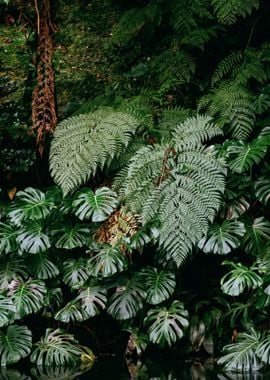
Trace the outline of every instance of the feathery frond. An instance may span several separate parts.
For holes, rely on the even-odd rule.
[[[50,171],[55,181],[62,189],[65,195],[73,191],[80,185],[85,183],[91,176],[95,174],[97,169],[109,164],[113,158],[118,156],[124,151],[139,125],[139,121],[131,115],[118,111],[114,111],[109,109],[105,109],[88,114],[75,116],[59,123],[55,131],[51,146],[50,157]]]
[[[227,25],[231,25],[236,22],[238,17],[245,17],[251,14],[252,10],[259,7],[260,1],[258,0],[211,0],[215,12],[219,21],[223,24]]]
[[[126,207],[131,209],[134,214],[140,214],[143,225],[157,218],[160,222],[158,241],[160,247],[164,254],[164,261],[173,261],[179,267],[192,248],[207,230],[209,220],[211,221],[220,203],[220,196],[224,189],[224,167],[215,157],[215,152],[211,149],[203,147],[203,143],[208,139],[221,134],[220,129],[213,125],[209,117],[198,116],[187,120],[176,127],[172,135],[172,145],[156,145],[140,149],[130,161],[128,171],[122,187],[122,192],[125,197]]]

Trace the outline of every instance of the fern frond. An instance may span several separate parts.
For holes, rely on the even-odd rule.
[[[243,52],[241,51],[234,51],[226,57],[220,62],[215,70],[213,75],[211,81],[212,86],[216,84],[222,80],[226,76],[230,73],[232,72],[236,65],[238,66],[242,63],[243,59]]]
[[[151,68],[157,75],[157,79],[160,84],[167,81],[173,81],[179,83],[185,83],[189,82],[191,78],[195,71],[195,67],[196,67],[194,59],[190,55],[185,52],[181,50],[177,50],[170,48],[157,55],[151,63]]]
[[[227,25],[231,25],[236,22],[238,17],[246,17],[248,14],[249,16],[254,8],[258,9],[260,2],[259,0],[212,0],[212,5],[219,21],[223,24]]]
[[[158,241],[159,246],[163,253],[163,261],[173,261],[177,266],[181,264],[193,247],[207,230],[209,221],[212,221],[220,203],[220,196],[224,189],[224,167],[215,157],[215,152],[202,146],[205,141],[217,135],[221,134],[221,130],[212,124],[209,117],[198,116],[187,120],[176,127],[173,133],[172,146],[158,144],[140,149],[130,162],[129,169],[123,187],[123,192],[125,196],[126,207],[130,208],[133,213],[140,214],[143,226],[155,219],[160,221]]]
[[[209,94],[202,98],[199,103],[199,110],[206,109],[209,114],[217,117],[217,122],[222,128],[226,123],[232,132],[232,136],[245,141],[252,131],[255,119],[255,113],[253,97],[251,93],[245,88],[234,81],[223,81],[223,83]]]
[[[95,174],[97,169],[109,164],[114,157],[118,156],[125,149],[136,130],[139,124],[136,118],[125,113],[108,109],[104,109],[93,113],[75,116],[63,121],[57,126],[51,146],[50,155],[50,171],[55,181],[62,189],[65,195],[73,191],[80,185],[86,182],[91,176]]]

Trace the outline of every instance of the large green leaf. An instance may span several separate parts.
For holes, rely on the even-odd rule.
[[[1,327],[11,322],[13,317],[16,310],[15,306],[13,305],[12,300],[1,295],[0,296],[0,327]]]
[[[259,345],[261,334],[253,330],[249,333],[242,333],[238,334],[236,343],[230,344],[225,346],[223,350],[225,355],[218,360],[218,364],[224,366],[225,370],[232,371],[242,372],[243,371],[254,371],[258,370],[262,367],[262,363],[260,359],[256,354],[256,351]]]
[[[229,295],[234,296],[238,296],[246,290],[256,289],[260,287],[263,283],[262,279],[257,273],[240,263],[235,263],[225,260],[223,264],[230,265],[234,268],[224,276],[221,280],[221,288],[223,292]]]
[[[74,339],[73,335],[65,333],[63,330],[59,329],[55,330],[51,329],[47,329],[45,335],[39,342],[35,343],[36,348],[34,350],[31,355],[31,361],[38,366],[49,366],[53,365],[57,366],[68,365],[75,365],[79,362],[81,351],[77,345],[78,342]]]
[[[250,143],[238,142],[230,145],[228,149],[229,157],[229,166],[231,169],[233,171],[240,174],[252,168],[253,164],[259,164],[262,159],[265,155],[268,147],[266,140],[262,138],[260,139],[255,139]]]
[[[16,251],[18,248],[17,239],[16,241],[17,235],[17,230],[19,229],[10,223],[2,223],[1,221],[0,226],[0,253],[10,253]]]
[[[80,308],[78,303],[77,300],[73,300],[69,302],[61,309],[55,314],[55,319],[65,323],[69,323],[80,322],[87,320],[89,318],[83,309]]]
[[[30,270],[31,274],[35,275],[37,278],[43,280],[56,277],[59,273],[59,269],[57,267],[53,262],[48,259],[48,255],[45,253],[39,253],[35,255],[29,255],[27,259],[27,263],[28,267]]]
[[[71,287],[76,288],[82,287],[89,278],[90,277],[90,273],[86,259],[80,258],[77,260],[71,259],[63,263],[63,280],[67,285]]]
[[[270,334],[268,333],[267,335],[263,337],[263,338],[258,345],[256,349],[256,354],[264,363],[269,365],[270,363]]]
[[[206,253],[223,254],[227,254],[239,246],[241,242],[240,238],[245,234],[245,228],[243,223],[237,220],[226,220],[220,225],[216,223],[210,226],[207,235],[203,238],[202,238],[198,244],[198,247]]]
[[[10,283],[14,280],[20,280],[24,279],[28,276],[28,272],[24,263],[22,259],[18,258],[14,255],[8,255],[10,256],[6,257],[0,261],[0,289],[3,290],[7,290],[9,287]]]
[[[6,333],[0,331],[0,348],[1,366],[5,366],[9,364],[18,362],[20,359],[25,357],[30,354],[32,345],[32,334],[30,330],[25,326],[12,325],[7,328]]]
[[[143,306],[143,302],[146,297],[145,288],[145,284],[141,280],[139,276],[135,275],[122,286],[117,287],[115,292],[112,296],[109,301],[109,306],[107,312],[115,318],[121,320],[125,320],[136,316],[138,312]]]
[[[183,303],[175,300],[168,309],[165,307],[158,308],[149,310],[146,317],[144,321],[145,325],[149,325],[148,330],[149,338],[151,342],[156,343],[162,346],[166,345],[170,346],[178,340],[182,338],[184,334],[184,330],[188,327],[189,323],[188,318],[188,312],[184,308]]]
[[[148,267],[141,270],[139,276],[146,285],[146,301],[150,304],[155,305],[160,303],[169,298],[173,293],[176,285],[175,276],[173,273],[167,272],[162,270],[160,271],[153,267]]]
[[[102,222],[113,212],[116,207],[118,202],[116,193],[106,187],[98,188],[94,193],[91,189],[86,188],[76,194],[75,198],[72,204],[73,209],[80,220],[90,219],[94,222]]]
[[[32,222],[34,223],[29,223],[21,228],[18,232],[17,241],[22,252],[36,253],[43,252],[49,249],[51,245],[48,235],[43,232],[43,226],[38,222]]]
[[[79,295],[75,299],[71,301],[63,308],[56,313],[55,319],[68,323],[73,321],[80,322],[88,319],[100,313],[100,309],[105,309],[106,304],[107,300],[106,293],[106,289],[102,288],[98,286],[86,287],[79,290]]]
[[[11,209],[8,214],[12,222],[17,225],[20,226],[24,220],[35,220],[44,219],[51,211],[54,207],[54,203],[51,197],[46,198],[46,195],[42,191],[29,187],[21,191],[16,194],[16,201],[12,204]]]
[[[93,255],[93,257],[89,259],[89,265],[92,267],[91,272],[92,275],[97,276],[100,274],[103,277],[108,277],[118,272],[120,272],[126,269],[128,264],[127,258],[124,255],[119,248],[107,245],[101,248],[99,252]]]
[[[75,225],[67,225],[61,229],[53,230],[53,234],[59,234],[58,238],[55,244],[56,248],[62,248],[70,250],[76,248],[81,247],[88,244],[89,240],[90,233],[90,229],[87,226],[83,225],[77,224]]]
[[[44,306],[46,294],[47,294],[47,290],[44,282],[40,280],[33,280],[29,279],[29,280],[25,282],[21,282],[17,280],[15,280],[10,284],[8,294],[16,308],[16,315],[19,319],[26,315],[37,312]]]
[[[253,220],[250,218],[245,218],[244,225],[245,223],[246,233],[242,240],[242,243],[246,252],[251,253],[256,255],[262,252],[266,244],[270,239],[270,222],[263,217],[260,217]]]
[[[269,177],[260,177],[254,184],[254,188],[257,199],[265,205],[267,205],[270,199],[270,184]]]

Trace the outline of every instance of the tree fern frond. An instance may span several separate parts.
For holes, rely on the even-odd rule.
[[[173,140],[176,148],[180,151],[187,151],[193,149],[202,144],[208,140],[214,137],[222,134],[221,129],[214,124],[211,117],[199,115],[195,117],[191,117],[187,119],[178,126],[177,126],[172,134]]]
[[[167,81],[173,81],[177,83],[185,83],[189,82],[191,78],[195,71],[196,65],[193,57],[188,54],[182,50],[178,51],[172,49],[168,49],[159,54],[155,58],[151,63],[151,68],[156,74],[157,79],[160,84]]]
[[[212,4],[215,12],[219,21],[223,24],[227,25],[231,25],[236,22],[238,17],[245,17],[251,14],[253,8],[258,8],[260,4],[259,0],[212,0]]]
[[[230,73],[232,72],[236,65],[238,65],[238,66],[242,63],[243,59],[243,52],[241,51],[235,51],[231,53],[220,62],[215,70],[211,80],[212,87],[213,86],[221,81],[226,76]]]
[[[222,127],[226,124],[228,124],[229,128],[232,132],[232,136],[238,139],[246,140],[253,128],[255,117],[255,111],[253,98],[249,90],[236,82],[231,80],[229,81],[224,81],[209,94],[202,98],[199,103],[199,110],[203,109],[207,109],[207,112],[212,116],[216,116],[218,124]]]
[[[95,173],[98,168],[103,168],[106,162],[107,166],[111,160],[118,155],[125,149],[136,130],[139,124],[138,120],[134,117],[122,112],[105,109],[88,114],[75,116],[63,121],[57,126],[51,146],[50,157],[50,171],[57,184],[61,187],[65,195],[70,192],[74,191],[78,186],[86,182]]]
[[[164,144],[142,148],[130,161],[129,169],[123,187],[123,193],[125,197],[126,206],[136,213],[140,214],[143,225],[145,225],[153,220],[158,219],[160,223],[158,239],[158,243],[163,255],[163,262],[173,261],[179,267],[193,247],[207,230],[209,221],[212,221],[220,203],[221,194],[224,190],[224,177],[225,171],[224,167],[216,158],[213,149],[204,148],[202,144],[208,139],[221,133],[220,129],[213,125],[208,117],[197,116],[179,124],[175,129],[171,146]]]

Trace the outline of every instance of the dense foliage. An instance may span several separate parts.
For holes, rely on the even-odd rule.
[[[89,365],[94,357],[90,349],[80,344],[101,349],[96,340],[103,340],[105,323],[111,337],[115,328],[126,341],[126,356],[140,356],[152,347],[173,347],[182,354],[196,352],[219,356],[218,364],[228,371],[257,371],[269,365],[270,339],[269,313],[270,299],[270,181],[269,149],[270,141],[270,37],[265,29],[270,16],[270,6],[267,0],[198,0],[194,1],[174,0],[116,2],[112,1],[60,1],[51,5],[50,17],[59,27],[51,29],[50,38],[54,38],[53,62],[47,63],[54,71],[59,122],[52,137],[46,112],[33,122],[39,124],[38,147],[44,156],[35,158],[34,137],[27,135],[27,127],[31,128],[31,92],[38,103],[44,94],[37,98],[35,78],[39,70],[41,31],[35,28],[39,11],[48,1],[27,2],[14,0],[1,2],[0,54],[2,93],[0,141],[5,147],[0,154],[2,201],[0,215],[0,357],[2,367],[28,357],[39,366],[74,365],[81,361]],[[89,336],[79,343],[86,330]]]

